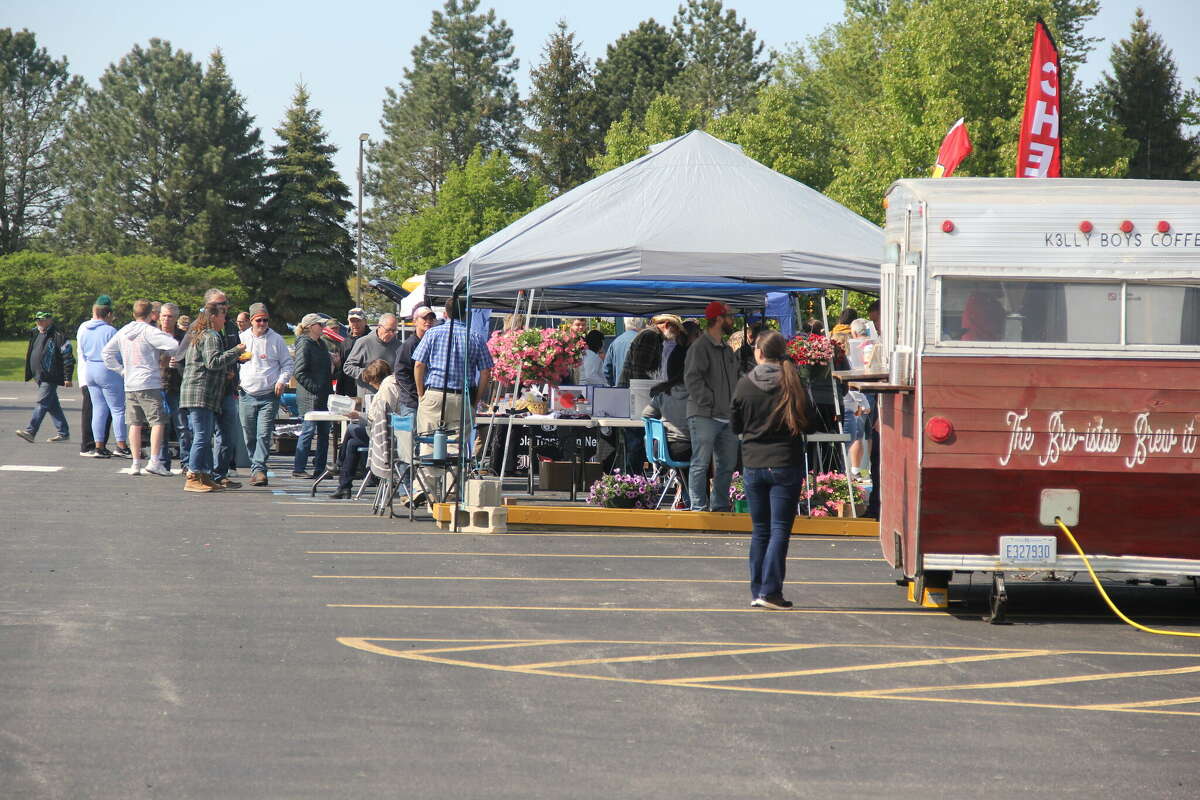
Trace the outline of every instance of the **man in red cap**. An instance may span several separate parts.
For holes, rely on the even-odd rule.
[[[692,510],[729,511],[729,489],[732,473],[737,461],[738,440],[730,424],[732,396],[739,376],[739,361],[733,350],[725,344],[725,336],[733,331],[734,320],[730,310],[723,302],[711,301],[706,308],[707,327],[704,333],[687,351],[684,378],[688,393],[688,417],[692,451],[689,475],[689,491]],[[708,489],[708,468],[715,455],[715,464],[711,498]]]

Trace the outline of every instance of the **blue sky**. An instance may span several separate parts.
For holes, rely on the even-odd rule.
[[[137,44],[158,36],[204,60],[214,48],[222,49],[232,76],[269,145],[276,141],[274,131],[290,103],[297,81],[306,83],[334,143],[341,148],[335,161],[353,192],[359,133],[377,137],[385,86],[397,86],[413,45],[428,28],[431,11],[443,5],[433,0],[399,0],[332,3],[298,0],[289,2],[210,0],[195,3],[137,0],[0,0],[0,26],[31,29],[54,57],[67,56],[73,69],[94,85],[105,68]],[[565,18],[591,59],[604,54],[605,46],[649,16],[668,26],[679,0],[552,0],[540,2],[498,0],[490,4],[513,30],[522,91],[527,87],[529,69],[539,61],[543,44],[559,18]],[[1127,35],[1136,8],[1140,5],[1174,53],[1184,87],[1195,88],[1200,69],[1200,48],[1194,46],[1200,32],[1195,0],[1101,0],[1102,8],[1087,33],[1104,38],[1081,77],[1090,86],[1107,66],[1110,44]],[[842,0],[727,0],[771,48],[782,49],[812,37],[842,17]]]

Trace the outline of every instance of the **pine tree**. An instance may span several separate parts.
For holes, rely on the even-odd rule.
[[[245,271],[254,256],[250,233],[255,223],[262,190],[263,155],[260,135],[226,73],[219,52],[212,57],[208,72],[186,52],[174,50],[168,42],[152,38],[147,48],[137,46],[101,76],[99,89],[87,90],[84,106],[69,119],[61,167],[71,195],[58,233],[65,245],[94,252],[105,251],[121,254],[148,252],[193,265],[231,266]]]
[[[640,124],[648,106],[678,75],[682,68],[683,52],[679,43],[667,29],[651,18],[640,23],[637,28],[620,36],[615,43],[608,45],[606,57],[597,61],[594,82],[601,108],[602,117],[599,123],[603,132],[629,110],[633,123]]]
[[[34,238],[52,228],[66,198],[52,172],[53,153],[57,150],[66,120],[82,93],[83,80],[70,74],[66,58],[53,61],[45,48],[38,48],[35,35],[26,30],[16,33],[7,28],[0,30],[0,190],[0,255],[24,249]]]
[[[481,0],[446,0],[444,11],[433,11],[431,28],[412,50],[412,65],[405,69],[398,89],[387,88],[381,123],[385,140],[369,148],[368,190],[374,200],[373,219],[384,235],[395,226],[398,216],[419,210],[429,198],[435,197],[449,168],[463,165],[476,147],[517,153],[521,128],[520,110],[513,76],[520,63],[513,56],[512,31],[503,20],[497,20],[494,10],[476,14]]]
[[[1183,126],[1200,108],[1196,92],[1182,90],[1172,52],[1159,34],[1151,32],[1149,21],[1139,7],[1129,37],[1112,46],[1110,61],[1114,74],[1103,73],[1098,93],[1108,105],[1113,120],[1124,128],[1125,136],[1138,144],[1131,161],[1128,178],[1182,179],[1198,177],[1196,160],[1200,157],[1200,136],[1185,134]]]
[[[770,64],[761,58],[765,46],[758,39],[755,31],[748,28],[744,19],[739,20],[734,10],[724,11],[721,0],[687,0],[686,6],[680,6],[673,20],[674,35],[684,51],[685,66],[672,85],[671,91],[680,97],[686,107],[697,107],[703,124],[723,113],[744,107],[753,96],[766,77]]]
[[[593,88],[591,67],[576,45],[574,34],[568,31],[565,20],[560,22],[545,46],[542,63],[531,74],[532,91],[524,105],[533,124],[527,131],[526,138],[533,147],[529,159],[534,172],[556,192],[562,193],[587,180],[592,174],[587,162],[599,149],[603,132],[599,125],[599,103]]]
[[[254,287],[275,316],[296,321],[306,313],[328,308],[346,308],[350,301],[346,282],[354,270],[352,239],[345,226],[347,214],[353,209],[347,188],[335,168],[332,159],[337,150],[320,124],[321,112],[309,106],[310,96],[303,84],[298,86],[288,113],[276,131],[281,143],[272,148],[267,181],[271,194],[264,207],[263,218],[266,244]]]

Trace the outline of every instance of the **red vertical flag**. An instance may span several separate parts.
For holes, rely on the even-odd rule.
[[[1036,23],[1021,131],[1016,173],[1017,177],[1061,177],[1061,155],[1059,57],[1057,48],[1041,18]]]
[[[973,150],[972,144],[965,123],[965,118],[960,118],[952,127],[945,137],[939,150],[936,163],[933,169],[933,177],[950,177],[958,166]]]

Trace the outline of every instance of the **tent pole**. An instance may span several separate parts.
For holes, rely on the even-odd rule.
[[[488,407],[490,413],[494,416],[495,408],[501,395],[500,390],[500,382],[496,380],[491,388],[492,398],[483,398]],[[495,424],[489,424],[487,433],[485,437],[482,452],[490,464],[491,445],[495,435]],[[514,307],[517,311],[524,296],[524,290],[519,290]],[[503,477],[503,469],[499,473],[501,480]]]
[[[505,441],[500,472],[501,483],[505,475],[508,457],[510,451],[513,423],[513,418],[510,413],[506,428]],[[521,378],[521,364],[519,363],[515,378],[513,400],[515,405],[520,392]],[[529,295],[526,318],[523,322],[523,328],[532,315],[535,294],[536,290],[531,288]],[[519,304],[520,296],[515,307],[519,315]],[[532,463],[527,467],[532,471]]]
[[[848,489],[850,497],[850,509],[852,518],[856,518],[857,514],[854,501],[854,466],[850,462],[847,443],[843,440],[840,444],[843,459],[843,465],[846,472]],[[841,402],[836,379],[832,376],[832,363],[829,376],[830,383],[834,400],[835,415],[838,419],[838,434],[845,434]],[[828,319],[826,297],[826,291],[822,290],[820,296],[821,311],[824,324],[828,326]]]

